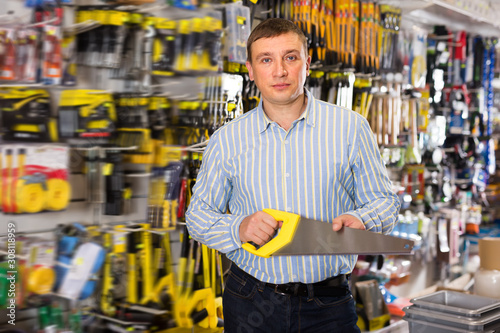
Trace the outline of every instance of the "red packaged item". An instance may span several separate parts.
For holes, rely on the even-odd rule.
[[[52,144],[42,145],[37,144],[27,145],[17,145],[13,144],[2,147],[2,186],[1,199],[3,213],[36,213],[47,210],[58,211],[65,209],[69,204],[71,197],[71,189],[68,179],[68,164],[69,148],[65,146]]]

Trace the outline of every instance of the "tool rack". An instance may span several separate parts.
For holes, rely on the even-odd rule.
[[[50,234],[57,225],[75,221],[84,221],[98,226],[144,222],[147,215],[150,170],[139,167],[134,173],[126,176],[134,189],[129,213],[121,216],[102,215],[101,198],[87,201],[89,194],[85,175],[77,171],[71,173],[69,181],[74,189],[69,207],[63,212],[47,212],[33,216],[25,214],[19,215],[7,215],[0,212],[0,220],[16,222],[18,235],[35,233]],[[500,26],[492,14],[479,5],[477,1],[471,1],[470,4],[476,4],[476,8],[462,8],[447,1],[431,0],[393,1],[389,0],[378,3],[400,7],[402,11],[401,27],[405,29],[415,29],[430,30],[433,25],[440,24],[447,25],[452,31],[465,30],[471,33],[495,37],[500,35]],[[155,84],[151,84],[151,76],[146,76],[142,82],[127,82],[123,80],[109,79],[107,70],[90,66],[78,72],[78,85],[83,88],[109,90],[116,92],[138,90],[144,84],[155,91],[159,91],[171,98],[190,99],[196,97],[197,93],[203,89],[196,77],[187,76],[171,78],[164,78]],[[423,289],[432,282],[434,268],[429,266],[423,267],[427,274],[420,274],[408,284],[399,288],[401,293],[409,293],[413,290]],[[164,14],[169,17],[183,17],[187,15],[185,10],[174,10],[167,8],[163,2],[157,1],[153,4],[143,5],[141,10]],[[253,25],[258,21],[253,15],[264,18],[270,9],[261,3],[247,2]],[[208,102],[212,111],[223,105],[227,111],[228,102],[216,88],[207,93],[213,97]],[[180,236],[181,222],[176,230],[171,231],[173,248],[173,258],[180,258]],[[21,0],[8,0],[4,11],[0,12],[0,16],[11,10],[18,12],[23,10]],[[75,166],[82,163],[85,149],[72,149],[71,165]],[[82,4],[103,4],[96,0],[75,0],[73,5],[65,8],[68,13],[72,13]],[[484,80],[489,82],[487,92],[490,96],[493,91],[492,85],[493,71],[488,71],[485,65],[485,75]],[[62,90],[69,89],[57,86],[47,87],[51,92],[52,98],[57,100]],[[388,77],[386,72],[384,76],[367,76],[375,81],[375,86],[385,86],[383,79]],[[68,32],[77,28],[70,19],[71,15],[66,15],[64,25]],[[358,76],[353,67],[338,71],[348,77]],[[382,148],[391,148],[390,140],[381,137],[379,143]],[[86,149],[104,155],[104,151],[98,144]],[[396,167],[390,171],[396,177],[400,177],[401,167]],[[96,28],[100,25],[95,22],[89,22],[89,28]],[[408,185],[420,185],[419,180],[408,181]],[[207,79],[215,86],[216,76],[212,76]],[[393,89],[396,95],[401,93],[396,83]],[[494,51],[486,55],[493,61]],[[244,70],[237,69],[237,75],[244,74]],[[187,86],[194,87],[191,91],[185,91]],[[314,71],[321,71],[321,67],[313,67]],[[382,122],[373,124],[375,126],[384,126]],[[112,147],[111,150],[122,149],[124,147]],[[38,87],[42,84],[34,83],[32,87]],[[397,78],[399,73],[393,73],[393,78]],[[243,90],[246,83],[243,78]],[[234,47],[242,47],[236,43]],[[415,127],[411,131],[416,134]],[[305,30],[309,29],[306,23]],[[492,107],[491,100],[488,105]],[[490,135],[492,130],[488,128]],[[4,231],[0,230],[0,236]]]

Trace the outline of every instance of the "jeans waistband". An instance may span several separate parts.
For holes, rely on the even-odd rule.
[[[324,296],[339,297],[344,296],[350,293],[348,283],[351,274],[341,274],[319,282],[307,284],[303,283],[292,283],[280,284],[264,283],[266,287],[273,289],[276,293],[284,295],[303,296]],[[234,264],[232,264],[231,269],[238,272],[250,279],[260,283],[260,281],[251,275],[241,269]]]

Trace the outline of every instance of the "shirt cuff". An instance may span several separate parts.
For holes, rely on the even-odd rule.
[[[356,217],[358,219],[364,224],[364,222],[360,215],[359,213],[358,215],[358,213],[354,211],[349,211],[351,212],[346,212],[342,214],[346,214]]]
[[[246,216],[239,216],[241,217],[237,217],[233,222],[231,228],[231,232],[233,240],[236,246],[236,248],[241,248],[242,246],[239,233],[240,227],[240,226],[242,222]]]

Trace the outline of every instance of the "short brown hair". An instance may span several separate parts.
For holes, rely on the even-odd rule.
[[[263,21],[256,26],[252,31],[247,41],[247,59],[251,64],[252,58],[251,47],[253,43],[259,39],[264,38],[269,38],[279,36],[286,33],[291,32],[297,34],[303,43],[305,51],[307,55],[307,39],[301,29],[291,21],[286,19],[278,18],[271,18]]]

